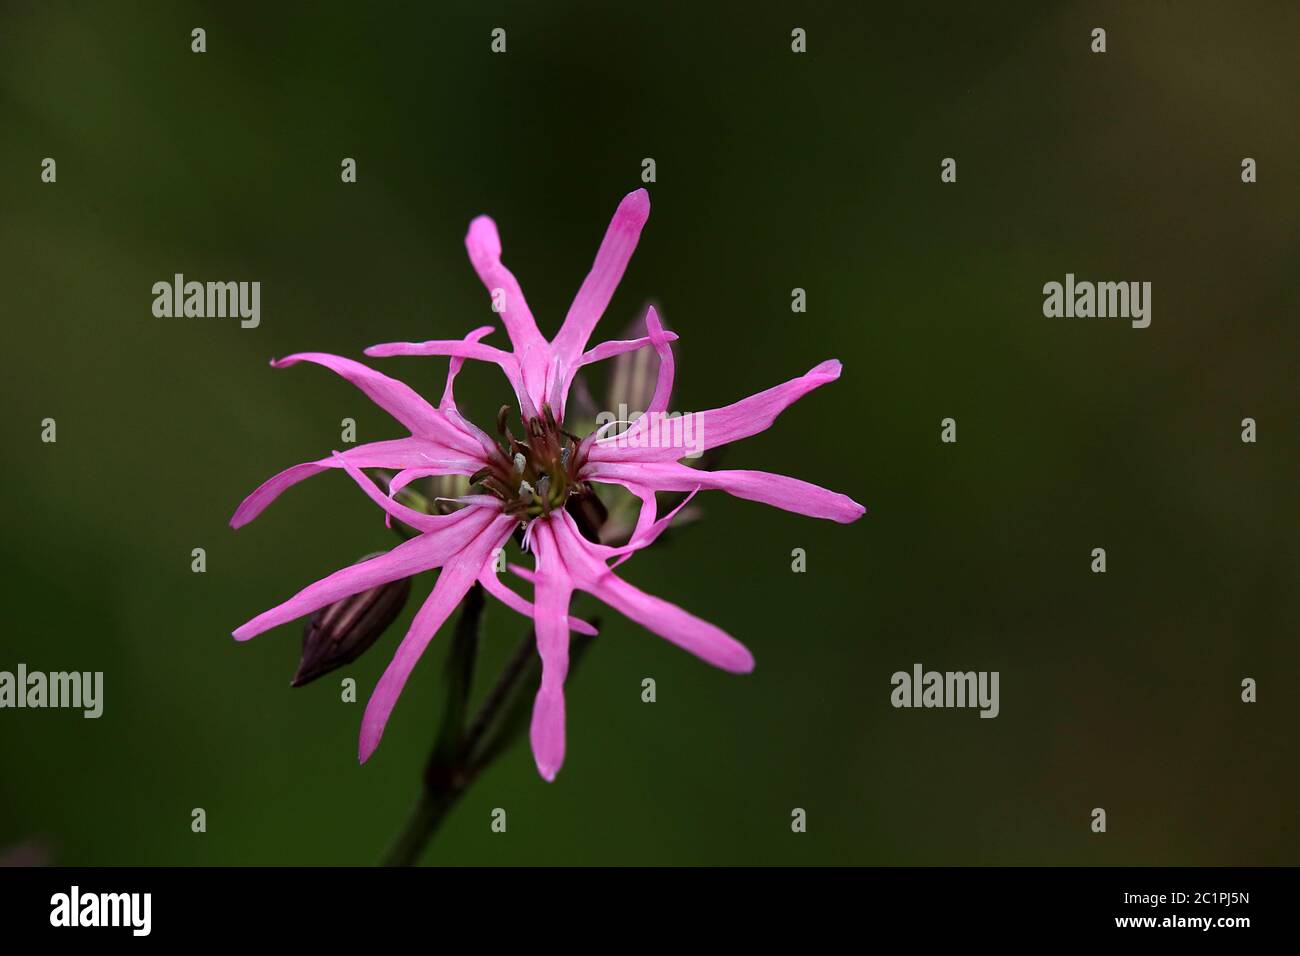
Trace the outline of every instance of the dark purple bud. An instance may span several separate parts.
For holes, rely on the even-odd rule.
[[[322,608],[313,614],[304,630],[302,654],[298,670],[290,684],[296,688],[355,660],[370,648],[400,614],[411,593],[411,578],[403,578],[359,593]],[[363,560],[377,555],[367,555]]]

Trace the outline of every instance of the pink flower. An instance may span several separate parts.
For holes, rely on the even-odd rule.
[[[583,590],[658,635],[722,669],[743,674],[754,667],[750,651],[719,628],[622,580],[612,568],[652,543],[669,525],[678,510],[658,518],[654,492],[715,489],[801,514],[848,523],[863,515],[863,507],[845,496],[790,477],[755,471],[706,471],[679,463],[688,450],[683,428],[660,428],[675,374],[670,340],[652,308],[646,316],[646,338],[585,348],[624,271],[649,212],[648,195],[640,189],[623,199],[561,330],[550,342],[541,336],[514,277],[503,267],[495,224],[484,216],[473,221],[466,241],[473,264],[489,290],[504,290],[502,316],[514,349],[508,353],[480,344],[485,327],[462,339],[372,347],[367,355],[452,355],[445,392],[436,409],[404,385],[348,359],[308,352],[273,363],[278,367],[306,360],[327,366],[349,379],[408,429],[411,437],[368,445],[289,469],[260,486],[237,510],[231,524],[237,527],[254,517],[285,488],[328,467],[342,467],[383,510],[420,533],[387,553],[336,572],[234,631],[241,641],[363,590],[426,570],[443,569],[369,701],[362,721],[359,754],[363,762],[373,753],[407,677],[434,635],[476,581],[511,608],[534,619],[543,672],[529,733],[540,775],[553,781],[565,754],[565,682],[570,630],[593,631],[568,613],[573,592]],[[661,358],[657,386],[649,410],[621,435],[573,436],[563,428],[563,410],[574,375],[583,365],[649,344]],[[766,430],[784,409],[808,392],[839,377],[840,363],[828,360],[795,379],[725,407],[692,415],[691,453],[723,445]],[[454,404],[453,381],[465,358],[493,361],[502,367],[519,397],[525,436],[518,440],[500,420],[501,445],[462,417]],[[619,548],[596,543],[582,534],[566,506],[600,482],[623,485],[643,501],[632,539]],[[401,484],[427,474],[469,474],[484,491],[461,499],[462,509],[446,516],[417,513],[390,497]],[[503,585],[495,573],[494,553],[520,528],[536,562],[532,570],[512,565],[511,570],[533,585],[533,603]],[[359,470],[366,467],[401,468],[386,496]]]

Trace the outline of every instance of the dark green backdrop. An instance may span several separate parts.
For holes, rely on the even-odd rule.
[[[277,469],[339,447],[339,420],[355,416],[362,440],[399,436],[401,429],[328,371],[268,369],[268,358],[306,349],[353,355],[374,342],[458,336],[492,318],[461,244],[470,217],[490,212],[543,330],[555,330],[621,195],[640,185],[641,159],[657,160],[651,220],[601,333],[610,338],[652,297],[680,335],[677,408],[720,405],[838,357],[846,374],[729,454],[726,465],[782,471],[850,493],[870,511],[848,528],[707,494],[707,520],[627,565],[629,579],[729,629],[756,653],[753,676],[720,673],[612,614],[569,692],[569,759],[555,785],[541,782],[523,745],[477,782],[426,859],[453,863],[1282,863],[1296,860],[1297,746],[1297,246],[1298,8],[1292,3],[1023,3],[991,5],[702,5],[464,4],[6,3],[0,33],[0,293],[4,332],[4,618],[0,668],[104,670],[106,714],[96,722],[69,711],[0,711],[0,848],[36,838],[63,864],[371,863],[409,810],[439,705],[440,638],[417,670],[374,760],[355,763],[361,704],[341,704],[335,677],[290,691],[301,629],[293,625],[237,646],[228,631],[322,574],[391,542],[372,506],[337,472],[300,485],[240,533],[225,524],[240,498]],[[1001,716],[891,709],[889,675],[920,661],[928,667],[1001,671]],[[1043,318],[1041,285],[1065,276],[1153,282],[1153,325]],[[262,324],[152,317],[150,285],[173,275],[262,282]],[[494,369],[467,369],[460,404],[484,425],[510,395]],[[522,621],[498,610],[485,632],[485,673],[505,659]],[[381,365],[437,398],[445,362],[391,359]],[[411,611],[352,671],[365,701]],[[959,443],[940,444],[939,420],[957,418]],[[1091,548],[1108,549],[1108,574],[1089,573]],[[358,159],[359,183],[339,182],[342,157]],[[508,809],[508,834],[489,832],[491,808]],[[1258,444],[1238,440],[1243,416],[1259,421]],[[1109,832],[1089,832],[1091,808],[1107,808]],[[809,53],[790,53],[792,27],[808,30]],[[1239,702],[1243,677],[1259,681],[1259,703]],[[58,419],[58,444],[40,443],[42,418]],[[191,548],[207,548],[208,573],[190,573]],[[1089,53],[1094,26],[1108,29],[1108,53]],[[958,183],[939,183],[944,156],[958,159]],[[1240,182],[1242,157],[1258,160],[1259,183]],[[791,548],[808,550],[807,574],[790,573]],[[790,833],[791,808],[807,809],[808,833]],[[508,30],[508,53],[488,52],[495,26]],[[790,313],[794,286],[808,289],[808,313]],[[194,26],[207,29],[207,54],[189,52]],[[206,808],[208,833],[191,833],[191,808]],[[644,676],[658,680],[658,703],[640,702]],[[38,179],[45,156],[58,160],[57,184]]]

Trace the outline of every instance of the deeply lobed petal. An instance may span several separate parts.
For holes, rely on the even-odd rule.
[[[450,360],[443,394],[438,407],[445,412],[456,409],[454,394],[454,382],[462,368],[465,360],[465,356],[459,355],[453,355]],[[464,342],[471,345],[478,344],[481,339],[493,331],[493,326],[482,326],[473,330],[464,337]]]
[[[495,297],[494,307],[499,309],[499,314],[516,353],[545,341],[539,330],[517,280],[502,261],[502,245],[496,223],[489,216],[479,216],[471,221],[464,241],[471,264],[491,296]]]
[[[540,566],[535,585],[535,629],[538,652],[542,662],[541,682],[535,698],[530,728],[530,741],[538,771],[548,782],[553,781],[564,760],[566,707],[564,689],[569,660],[569,641],[568,610],[574,586],[553,539],[550,522],[542,521],[533,538]]]
[[[643,336],[638,338],[629,340],[608,340],[590,349],[583,354],[579,365],[584,366],[605,360],[652,345],[652,340],[650,336]],[[664,330],[663,335],[666,341],[670,342],[679,340],[678,334]]]
[[[535,605],[506,586],[492,568],[490,559],[489,566],[484,569],[478,579],[486,591],[509,608],[528,618],[533,618],[535,613]],[[569,616],[568,625],[571,631],[589,636],[595,636],[598,632],[596,628],[586,621],[575,616]]]
[[[334,371],[356,386],[374,402],[390,414],[416,436],[433,440],[470,454],[476,454],[476,443],[448,421],[446,416],[432,406],[406,384],[384,375],[356,361],[326,353],[298,353],[271,362],[273,367],[284,368],[304,361],[320,365]]]
[[[484,465],[481,458],[465,456],[461,451],[426,439],[410,437],[360,445],[341,454],[342,459],[362,468],[406,469],[420,467],[427,474],[472,474]],[[332,456],[293,466],[271,477],[246,497],[236,510],[230,521],[232,528],[239,528],[253,520],[284,491],[307,478],[326,470],[341,467],[341,461]]]
[[[534,408],[536,404],[530,396],[521,371],[519,361],[515,355],[478,342],[462,340],[431,340],[420,343],[410,342],[384,343],[368,347],[363,351],[368,357],[395,357],[451,356],[454,360],[474,359],[496,363],[501,368],[515,392],[523,410]]]
[[[633,463],[588,463],[583,472],[583,477],[590,480],[647,486],[658,491],[691,491],[698,488],[721,490],[734,496],[770,505],[794,513],[846,523],[854,522],[865,513],[865,508],[847,496],[795,478],[761,471],[739,470],[710,471],[691,467],[675,462]]]
[[[365,590],[441,566],[478,537],[483,530],[503,518],[498,511],[480,507],[464,509],[447,516],[431,516],[446,519],[439,522],[435,531],[425,533],[402,543],[385,553],[342,569],[308,586],[286,601],[260,614],[234,631],[233,636],[238,640],[247,640],[276,626],[301,617],[327,605]]]
[[[618,206],[603,238],[590,271],[580,287],[561,327],[553,342],[555,352],[566,366],[577,366],[597,323],[603,314],[625,272],[650,212],[649,193],[642,187],[625,196]]]
[[[498,311],[512,344],[523,386],[520,397],[525,415],[532,417],[545,399],[545,379],[551,364],[552,348],[540,333],[517,280],[501,261],[502,247],[496,224],[488,216],[478,216],[471,222],[465,241],[471,263],[492,297],[494,309]]]
[[[719,447],[764,431],[770,427],[780,413],[812,390],[839,378],[842,366],[837,360],[829,360],[821,363],[804,375],[724,407],[692,414],[689,434],[684,428],[664,429],[649,442],[630,442],[627,435],[614,436],[595,442],[588,451],[589,460],[599,462],[665,462],[680,459],[689,451],[696,453]]]
[[[732,672],[743,673],[753,670],[753,656],[742,644],[718,627],[692,615],[673,604],[643,592],[614,574],[594,552],[567,513],[559,512],[543,525],[550,535],[564,572],[575,587],[587,592],[642,626],[713,665]],[[546,572],[538,572],[537,579],[539,587]]]
[[[341,466],[369,498],[383,509],[389,517],[394,518],[421,532],[437,533],[446,523],[439,520],[449,516],[428,514],[411,508],[386,495],[358,469],[336,451],[333,456],[341,462]]]

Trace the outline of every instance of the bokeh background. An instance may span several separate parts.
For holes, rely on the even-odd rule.
[[[3,669],[104,670],[106,714],[0,710],[0,848],[36,840],[66,864],[366,864],[378,859],[410,809],[439,711],[443,634],[417,670],[374,760],[359,768],[354,753],[362,705],[340,702],[338,677],[356,676],[363,703],[416,606],[353,668],[291,691],[302,629],[294,624],[238,646],[229,630],[320,576],[392,542],[371,505],[337,472],[300,485],[237,534],[226,523],[240,498],[276,470],[339,446],[340,419],[356,418],[361,441],[400,435],[402,429],[324,369],[270,370],[267,359],[303,349],[354,355],[373,342],[459,336],[492,316],[461,245],[469,218],[488,211],[544,331],[556,329],[620,197],[639,185],[642,158],[657,160],[650,223],[600,333],[611,338],[653,298],[680,335],[677,408],[722,405],[838,356],[846,374],[728,453],[725,465],[780,471],[835,487],[868,505],[866,518],[844,528],[708,493],[705,520],[625,566],[630,580],[723,626],[753,648],[759,665],[749,678],[718,672],[613,614],[569,689],[569,758],[556,784],[543,783],[522,743],[480,779],[443,828],[427,863],[1271,864],[1296,862],[1300,469],[1297,301],[1300,7],[1256,3],[700,4],[5,3],[0,31],[0,300],[3,310]],[[1001,716],[891,709],[889,675],[912,666],[1001,671]],[[1043,318],[1041,286],[1065,276],[1153,282],[1153,324]],[[262,323],[153,317],[151,285],[173,276],[262,282]],[[467,369],[460,405],[484,425],[510,396],[495,369]],[[501,609],[487,618],[481,674],[492,675],[521,634],[521,620]],[[443,360],[375,360],[436,398]],[[1091,548],[1107,548],[1109,573],[1089,573]],[[940,444],[939,420],[957,419],[959,443]],[[958,159],[958,183],[940,184],[939,161]],[[508,834],[489,832],[491,808],[508,810]],[[357,158],[359,182],[340,183],[341,158]],[[1258,420],[1258,444],[1239,441],[1242,417]],[[57,158],[58,184],[39,182],[43,157]],[[1107,834],[1089,832],[1091,808],[1108,810]],[[1243,677],[1259,681],[1258,704],[1239,701]],[[207,549],[208,573],[190,573],[191,548]],[[1259,183],[1239,181],[1244,156],[1258,160]],[[794,26],[808,30],[808,54],[789,51]],[[44,417],[58,419],[58,444],[40,443]],[[1094,26],[1108,30],[1108,53],[1089,52]],[[808,290],[808,313],[790,313],[794,286]],[[507,29],[508,53],[488,51],[495,26]],[[807,809],[808,833],[790,832],[793,807]],[[657,679],[658,703],[641,703],[642,678]],[[195,26],[207,29],[207,54],[189,52]],[[807,549],[808,573],[791,573],[793,547]],[[208,833],[190,832],[193,807],[207,810]]]

